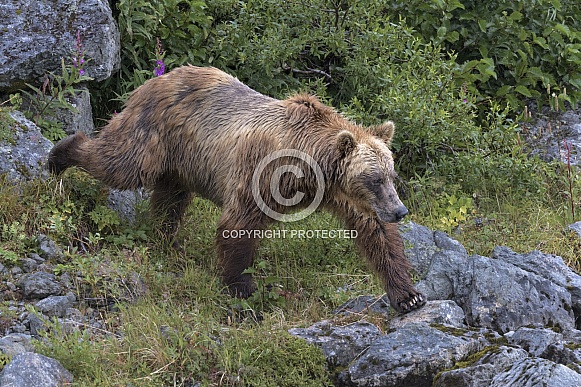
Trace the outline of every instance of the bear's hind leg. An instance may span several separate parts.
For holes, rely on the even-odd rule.
[[[192,193],[184,189],[170,177],[164,177],[157,182],[153,190],[150,201],[151,205],[151,212],[153,216],[161,221],[161,231],[171,245],[175,247],[179,247],[179,243],[175,240],[181,219],[192,199]]]

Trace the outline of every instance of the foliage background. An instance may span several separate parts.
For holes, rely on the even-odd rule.
[[[581,63],[579,52],[581,11],[575,0],[496,0],[489,2],[470,0],[389,1],[383,0],[195,0],[110,0],[121,33],[122,53],[121,71],[105,82],[90,84],[97,126],[121,108],[130,92],[153,76],[160,59],[167,70],[186,64],[211,65],[227,71],[260,92],[280,99],[300,90],[314,93],[355,121],[368,125],[393,119],[397,129],[393,147],[401,179],[399,188],[415,222],[450,232],[472,253],[487,255],[495,245],[507,245],[519,252],[537,249],[560,255],[578,270],[580,242],[562,230],[566,224],[579,219],[573,209],[580,206],[581,181],[577,170],[557,162],[547,163],[529,155],[523,128],[523,106],[574,107],[579,98]],[[138,216],[136,224],[127,224],[107,207],[107,188],[74,168],[57,179],[15,187],[0,181],[0,260],[7,266],[19,265],[19,258],[36,250],[38,233],[45,233],[65,248],[64,257],[52,264],[55,274],[73,276],[80,299],[100,300],[101,330],[67,331],[54,321],[38,350],[59,360],[75,374],[78,385],[192,385],[201,380],[203,385],[331,385],[334,370],[325,368],[320,350],[286,334],[288,327],[308,325],[323,318],[336,318],[330,312],[343,302],[362,294],[381,294],[382,289],[348,241],[264,240],[252,269],[259,291],[246,301],[225,296],[216,273],[213,244],[220,208],[198,197],[187,212],[182,233],[184,253],[168,249],[147,217]],[[123,279],[136,271],[149,287],[147,296],[135,303],[123,298]],[[343,226],[328,214],[318,214],[292,226],[301,229],[329,229]],[[6,131],[0,119],[0,137]]]

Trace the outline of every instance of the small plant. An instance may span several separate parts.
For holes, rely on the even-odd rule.
[[[568,196],[572,221],[574,222],[576,218],[575,213],[574,187],[574,180],[575,176],[573,175],[571,161],[571,155],[572,145],[569,141],[565,140],[563,142],[564,157],[566,162],[566,176],[567,180]]]
[[[90,218],[96,225],[99,232],[100,232],[106,229],[112,230],[114,227],[119,225],[120,223],[119,215],[115,211],[108,207],[104,205],[98,205],[88,214]]]
[[[163,60],[165,55],[165,51],[163,50],[161,42],[159,38],[157,38],[157,42],[155,50],[156,65],[154,69],[154,76],[158,77],[164,74],[165,72],[165,64]]]
[[[12,355],[2,353],[1,355],[0,353],[0,370],[1,370],[8,364],[12,361]]]
[[[283,387],[332,386],[329,371],[326,366],[325,357],[322,353],[321,349],[308,343],[304,340],[284,332],[274,333],[258,329],[251,330],[233,332],[217,350],[220,370],[220,380],[228,381],[228,385],[252,386],[261,387],[278,386]]]
[[[79,76],[85,76],[84,64],[85,66],[85,60],[84,55],[85,55],[80,35],[80,31],[77,31],[77,37],[75,43],[75,48],[72,59],[73,67],[78,73]]]
[[[14,143],[12,126],[13,126],[15,122],[12,118],[9,113],[12,109],[9,107],[5,107],[4,104],[0,104],[0,142],[10,143],[12,144]]]
[[[12,265],[17,264],[21,254],[28,252],[32,247],[35,239],[28,236],[26,227],[27,221],[27,215],[23,214],[19,220],[15,220],[9,223],[3,224],[0,228],[0,256],[3,262]]]
[[[242,274],[252,274],[256,281],[257,289],[247,300],[232,300],[236,303],[244,310],[251,310],[259,312],[271,309],[274,307],[284,308],[286,305],[286,299],[280,291],[280,281],[278,277],[269,274],[272,270],[270,262],[264,260],[260,260],[252,267],[245,270]]]
[[[148,241],[148,232],[150,231],[150,227],[146,225],[142,225],[136,228],[127,227],[119,231],[115,234],[107,235],[104,239],[107,241],[112,243],[116,246],[125,248],[132,249],[143,243]]]
[[[86,62],[80,36],[80,32],[78,32],[75,44],[75,49],[72,55],[71,64],[65,64],[64,58],[61,59],[61,75],[51,72],[46,74],[40,88],[27,83],[27,87],[33,91],[31,92],[22,89],[22,93],[28,97],[29,108],[25,115],[41,128],[44,136],[53,141],[58,141],[66,136],[61,123],[54,120],[54,114],[59,109],[66,109],[78,114],[78,110],[66,99],[85,91],[75,88],[75,85],[92,80],[92,78],[85,75],[84,67]]]
[[[9,266],[13,266],[17,265],[19,261],[19,257],[18,254],[12,251],[4,249],[5,248],[0,247],[0,261],[4,264]]]
[[[466,221],[471,209],[473,208],[472,198],[464,196],[457,196],[454,194],[451,195],[444,192],[442,203],[439,208],[440,218],[439,220],[442,227],[447,231],[451,231],[462,223]]]

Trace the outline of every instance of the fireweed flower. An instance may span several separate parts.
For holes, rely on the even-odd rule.
[[[154,70],[154,74],[157,78],[158,77],[164,74],[165,70],[165,65],[163,61],[164,60],[159,59],[157,60],[156,61],[156,66]]]
[[[165,52],[162,47],[161,41],[158,37],[155,51],[156,63],[156,65],[154,69],[154,74],[157,78],[158,77],[164,74],[165,70],[165,64],[163,61],[163,59]]]
[[[84,51],[81,40],[80,31],[77,31],[77,37],[75,43],[74,51],[72,59],[73,64],[74,68],[78,69],[80,75],[82,76],[85,74],[85,70],[83,69],[85,62],[84,55]]]

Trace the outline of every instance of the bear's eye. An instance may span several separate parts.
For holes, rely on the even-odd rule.
[[[372,185],[376,186],[380,186],[382,185],[384,181],[383,178],[378,177],[378,178],[373,179],[372,181]]]

